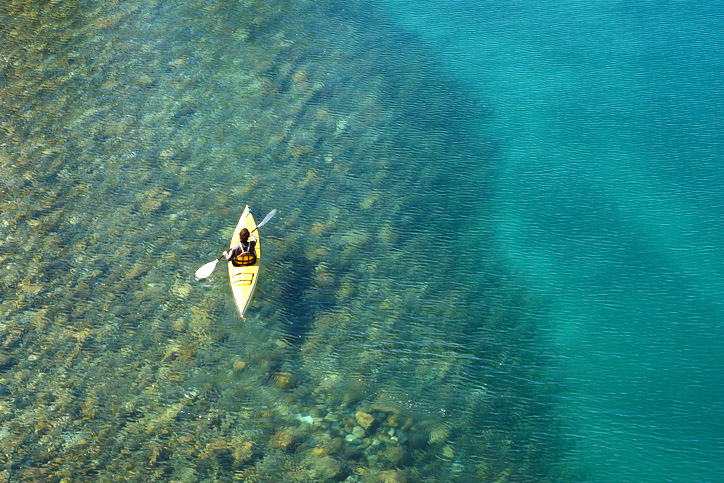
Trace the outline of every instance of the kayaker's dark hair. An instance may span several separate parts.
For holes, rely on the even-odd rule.
[[[239,237],[241,242],[245,242],[248,240],[250,233],[248,229],[247,228],[243,228],[240,230]]]

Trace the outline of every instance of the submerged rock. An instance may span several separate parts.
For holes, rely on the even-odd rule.
[[[437,426],[430,431],[429,440],[429,444],[436,444],[445,442],[449,437],[450,433],[448,428],[444,426]]]
[[[315,477],[324,480],[328,480],[335,479],[343,470],[342,464],[338,460],[331,456],[323,456],[315,459],[311,468]]]
[[[274,446],[285,451],[293,451],[295,448],[301,441],[299,435],[293,433],[289,430],[285,429],[279,429],[271,438],[272,442]]]
[[[334,451],[339,451],[343,448],[344,444],[343,440],[341,438],[337,437],[338,438],[333,438],[330,443],[331,450]]]
[[[232,446],[232,454],[234,461],[234,466],[240,466],[248,462],[252,458],[253,454],[253,444],[248,441],[239,442],[235,442]]]
[[[324,456],[328,456],[329,452],[326,448],[316,447],[312,450],[312,455],[316,458]]]
[[[392,463],[396,465],[401,463],[406,456],[405,451],[400,445],[394,444],[396,445],[389,445],[384,452],[384,457]]]
[[[292,374],[288,372],[278,372],[274,377],[276,386],[281,389],[286,389],[294,386],[295,384],[294,378]]]
[[[298,414],[294,417],[299,421],[306,424],[313,425],[315,421],[313,416],[309,415]]]
[[[380,481],[384,483],[406,483],[407,479],[405,475],[402,471],[392,470],[388,470],[386,471],[382,471],[379,475]]]
[[[367,429],[375,423],[375,418],[368,413],[361,411],[356,411],[355,418],[357,422],[362,428]]]
[[[248,364],[244,361],[237,359],[236,358],[233,362],[233,371],[236,372],[241,372],[245,370]]]

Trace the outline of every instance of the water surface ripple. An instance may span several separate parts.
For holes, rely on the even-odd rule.
[[[505,270],[493,248],[493,186],[499,179],[496,143],[473,128],[488,116],[485,106],[431,56],[420,55],[417,37],[395,26],[381,11],[352,4],[252,0],[232,3],[138,1],[130,2],[5,2],[0,8],[0,211],[2,280],[0,290],[0,473],[7,481],[468,481],[472,480],[553,481],[575,479],[578,467],[565,458],[572,445],[559,416],[560,387],[551,369],[557,357],[544,324],[546,304],[527,290],[516,272]],[[246,322],[238,320],[223,266],[208,281],[195,282],[193,272],[224,249],[241,210],[248,202],[259,218],[275,207],[280,212],[261,233],[265,246],[262,273]]]

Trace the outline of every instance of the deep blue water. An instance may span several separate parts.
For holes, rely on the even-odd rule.
[[[453,2],[384,1],[387,13],[422,39],[420,55],[432,55],[486,108],[478,128],[496,143],[495,245],[503,261],[549,309],[546,319],[555,333],[554,350],[561,354],[557,371],[566,388],[563,407],[577,443],[575,455],[588,469],[593,481],[717,481],[724,452],[722,388],[723,253],[724,105],[722,6],[721,2],[502,2]]]
[[[13,0],[0,8],[0,268],[0,410],[1,476],[12,481],[276,481],[718,481],[724,456],[722,337],[724,95],[722,2],[566,2],[380,1],[372,3],[253,1],[228,3],[139,1],[118,3],[30,4]],[[238,321],[223,266],[204,283],[193,280],[194,269],[217,256],[247,202],[260,220],[273,207],[280,212],[262,231],[264,253],[259,282],[245,322]]]

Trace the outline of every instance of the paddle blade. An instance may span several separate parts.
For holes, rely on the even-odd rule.
[[[195,273],[195,277],[197,280],[207,278],[214,270],[219,260],[217,259],[204,265],[198,269]]]
[[[258,224],[257,229],[265,224],[276,214],[277,210],[278,209],[273,209],[272,211],[268,213],[266,217],[264,218],[262,222]]]

